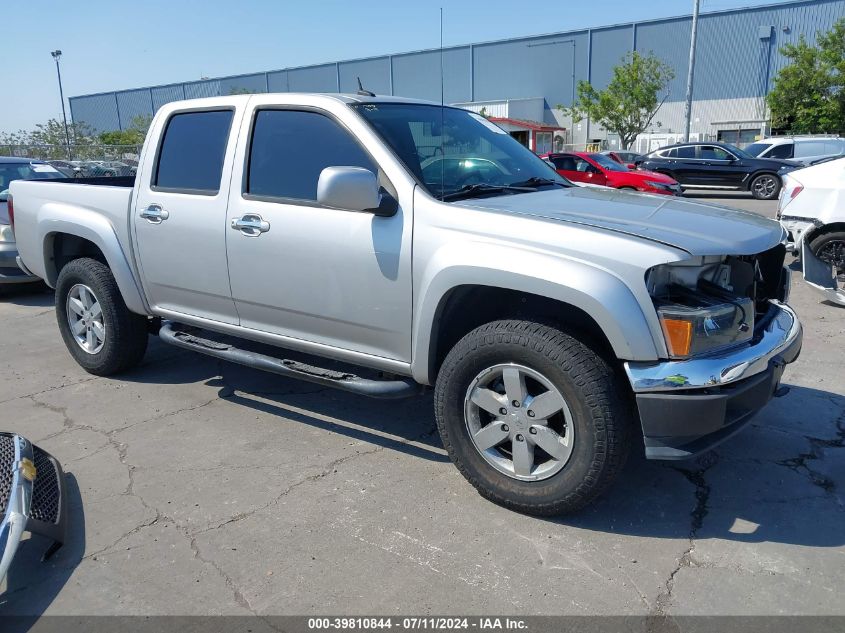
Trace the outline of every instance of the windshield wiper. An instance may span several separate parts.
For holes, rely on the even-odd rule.
[[[524,193],[536,191],[536,189],[530,186],[524,186],[520,184],[508,185],[492,185],[484,183],[477,183],[464,186],[456,191],[443,195],[440,200],[449,201],[476,197],[482,195],[508,192],[519,193]]]
[[[508,186],[521,187],[535,187],[547,185],[558,185],[562,187],[569,187],[566,183],[556,180],[534,176],[524,180],[512,183]]]

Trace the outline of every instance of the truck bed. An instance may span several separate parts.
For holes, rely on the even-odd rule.
[[[45,239],[49,244],[51,235],[64,233],[70,227],[82,223],[92,228],[100,227],[100,234],[112,234],[118,244],[124,258],[131,262],[130,252],[129,217],[135,177],[93,177],[46,180],[16,180],[11,183],[10,192],[14,200],[15,218],[15,234],[18,251],[27,268],[50,283],[55,275],[48,267],[52,261],[49,256],[45,258]],[[50,217],[49,221],[42,221],[43,217]]]

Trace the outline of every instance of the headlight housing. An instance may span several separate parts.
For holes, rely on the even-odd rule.
[[[14,242],[15,240],[14,234],[11,226],[4,224],[0,224],[0,242]]]
[[[675,359],[684,359],[747,343],[753,335],[755,319],[755,302],[746,290],[753,282],[753,268],[725,257],[707,257],[655,267],[650,270],[646,280],[664,336],[669,357]]]
[[[754,322],[754,304],[750,298],[733,297],[728,300],[718,297],[714,297],[679,286],[667,287],[667,295],[654,299],[670,358],[682,359],[719,350],[746,342],[752,337]]]

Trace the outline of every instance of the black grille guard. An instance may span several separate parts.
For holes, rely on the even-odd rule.
[[[47,537],[51,542],[41,560],[50,558],[65,542],[67,525],[67,503],[64,478],[64,474],[58,461],[45,451],[34,445],[22,436],[11,433],[0,433],[0,514],[2,518],[0,525],[0,582],[5,577],[20,543],[22,534],[26,531]]]

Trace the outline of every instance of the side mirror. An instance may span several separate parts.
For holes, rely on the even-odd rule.
[[[6,190],[0,191],[0,202],[6,202],[8,201],[9,191],[7,188]]]
[[[392,197],[380,191],[376,175],[371,171],[360,167],[344,166],[323,168],[318,181],[317,192],[317,201],[322,205],[333,208],[357,211],[367,211],[379,215],[393,215],[396,211],[397,206]]]

